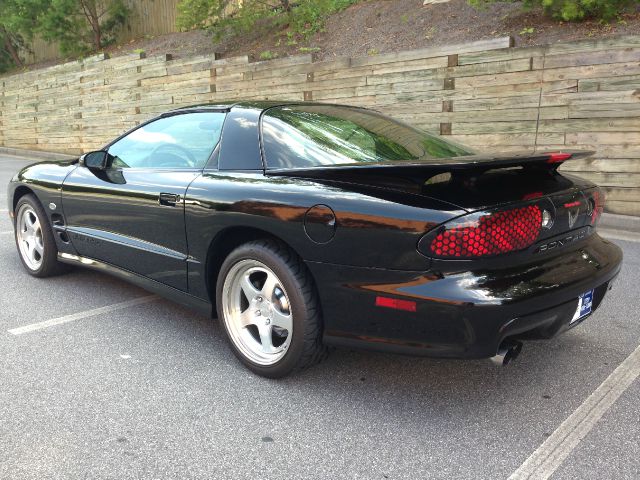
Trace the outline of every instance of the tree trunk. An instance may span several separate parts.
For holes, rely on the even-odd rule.
[[[81,5],[85,16],[90,25],[93,35],[93,42],[94,50],[100,50],[102,47],[102,35],[100,23],[99,18],[97,11],[97,6],[95,0],[81,0]]]
[[[94,46],[95,50],[100,50],[102,46],[101,44],[102,42],[100,25],[96,24],[94,28]]]
[[[289,0],[281,0],[281,3],[285,12],[290,12],[291,10],[291,5]]]
[[[16,66],[21,67],[25,66],[18,53],[17,49],[12,40],[11,36],[4,27],[0,27],[0,36],[2,36],[4,43],[4,47],[11,57]]]

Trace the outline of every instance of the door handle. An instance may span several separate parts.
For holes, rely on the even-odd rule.
[[[159,203],[160,205],[169,206],[176,206],[176,204],[180,203],[181,199],[180,195],[168,193],[160,193],[159,198]]]

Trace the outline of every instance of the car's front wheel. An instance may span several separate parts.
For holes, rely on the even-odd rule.
[[[21,261],[28,273],[36,277],[46,277],[58,274],[64,271],[64,267],[57,260],[57,249],[50,224],[45,212],[38,200],[32,195],[24,195],[18,202],[15,209],[16,215],[15,238]]]
[[[246,366],[256,373],[271,378],[278,378],[318,362],[326,356],[326,350],[321,341],[321,315],[319,303],[312,279],[303,262],[287,247],[275,241],[262,240],[248,243],[237,248],[227,257],[221,268],[217,284],[216,298],[219,318],[222,322],[235,354]]]

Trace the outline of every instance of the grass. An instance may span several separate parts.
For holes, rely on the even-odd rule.
[[[260,59],[263,60],[270,60],[274,59],[278,57],[278,53],[276,52],[272,52],[268,50],[260,53]]]

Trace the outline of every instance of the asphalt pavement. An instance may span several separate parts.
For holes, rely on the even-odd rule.
[[[218,322],[159,298],[143,304],[102,310],[84,317],[81,313],[150,295],[146,292],[107,275],[79,269],[57,278],[41,280],[24,273],[15,246],[5,203],[0,208],[0,479],[415,479],[419,478],[508,479],[532,454],[551,455],[542,446],[547,439],[556,439],[560,428],[603,384],[621,364],[626,365],[640,342],[640,242],[617,241],[625,253],[624,269],[599,310],[581,325],[550,341],[526,343],[518,360],[500,369],[485,361],[450,361],[341,350],[335,350],[327,361],[303,373],[276,381],[256,377],[240,365],[228,347]],[[619,388],[617,399],[600,408],[600,417],[588,417],[583,432],[560,440],[566,456],[551,473],[552,479],[635,479],[640,477],[640,381],[636,372],[626,389]],[[27,161],[0,155],[0,199],[5,199],[8,179]],[[17,335],[8,330],[74,314],[77,320]]]

